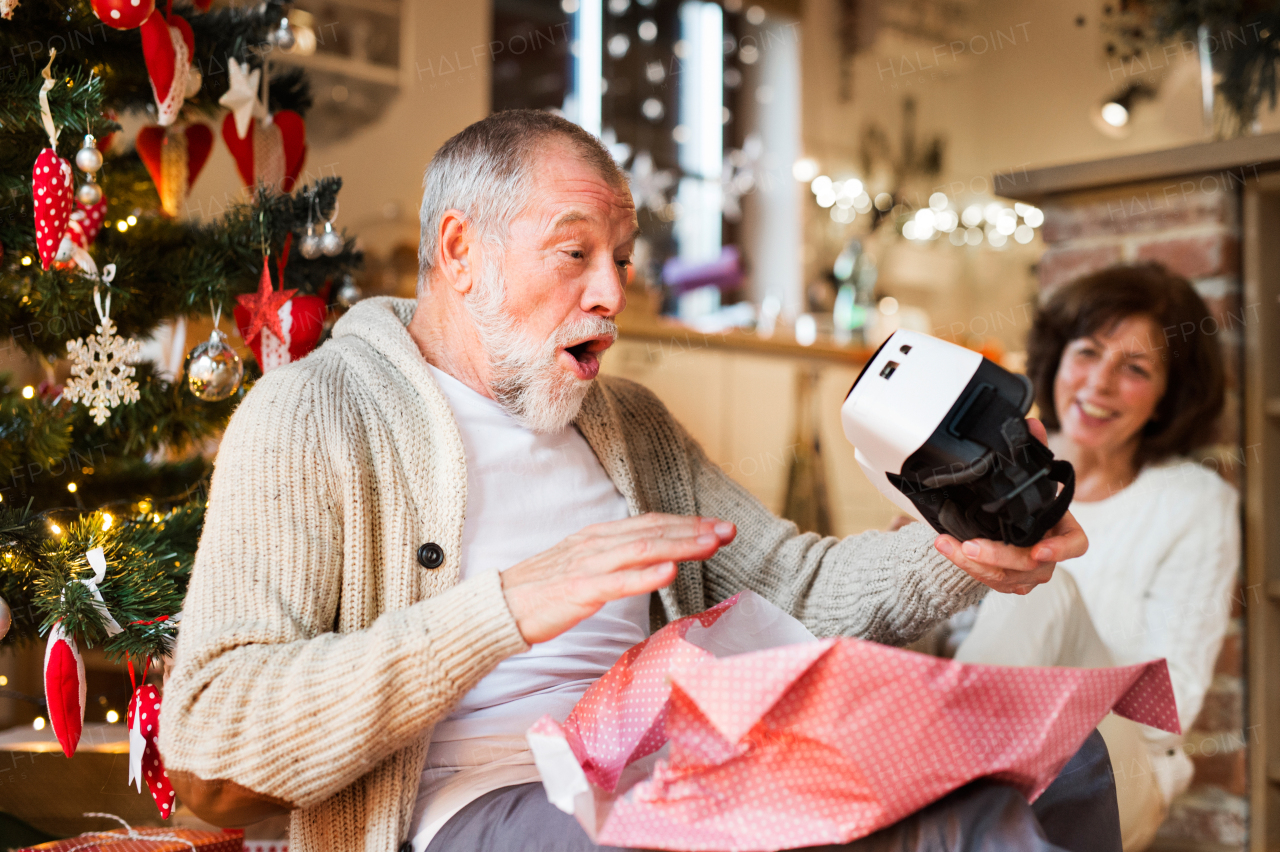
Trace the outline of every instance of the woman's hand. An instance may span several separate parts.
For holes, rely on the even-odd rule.
[[[1057,562],[1081,556],[1087,551],[1088,543],[1085,532],[1068,511],[1041,541],[1026,549],[986,539],[974,539],[962,543],[950,535],[940,535],[935,542],[936,549],[972,577],[999,593],[1026,594],[1036,586],[1049,580]],[[1038,440],[1047,444],[1047,435],[1043,425],[1035,418],[1028,418],[1029,429]]]

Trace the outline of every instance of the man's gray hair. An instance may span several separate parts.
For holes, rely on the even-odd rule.
[[[560,139],[610,183],[624,189],[629,185],[626,176],[600,141],[577,125],[551,113],[524,109],[498,112],[465,128],[442,145],[426,168],[420,218],[419,275],[417,291],[422,292],[439,248],[439,223],[446,210],[457,209],[486,241],[501,247],[505,242],[511,220],[522,211],[532,196],[537,154],[550,141]]]

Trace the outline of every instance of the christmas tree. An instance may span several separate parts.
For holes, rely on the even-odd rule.
[[[103,647],[110,659],[155,660],[171,649],[202,522],[209,463],[199,450],[220,434],[237,403],[261,371],[304,355],[327,328],[329,294],[361,260],[352,243],[323,223],[333,215],[341,180],[333,176],[302,186],[303,116],[311,101],[303,72],[278,60],[293,39],[281,1],[220,9],[143,0],[0,0],[0,103],[0,251],[0,324],[13,345],[44,365],[50,381],[21,388],[0,378],[0,646],[64,636],[74,657],[77,648]],[[236,325],[256,357],[242,363],[223,337],[194,348],[181,375],[168,376],[136,357],[137,343],[166,324],[203,316],[218,317],[224,330]],[[215,221],[184,220],[183,199],[219,134],[234,156],[247,194]],[[134,139],[122,139],[122,124],[136,124],[145,121]],[[49,713],[74,713],[49,694]]]

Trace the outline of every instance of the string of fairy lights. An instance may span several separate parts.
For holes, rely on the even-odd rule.
[[[1010,205],[996,199],[977,198],[962,206],[942,191],[932,192],[926,203],[916,207],[886,191],[874,192],[859,177],[849,177],[838,180],[820,172],[817,162],[806,158],[793,165],[793,177],[807,185],[818,207],[828,210],[832,221],[845,225],[853,224],[859,215],[869,215],[875,211],[894,223],[896,231],[906,240],[923,243],[944,238],[954,247],[986,245],[994,249],[1004,249],[1011,242],[1021,245],[1031,244],[1044,221],[1043,210],[1018,201]]]

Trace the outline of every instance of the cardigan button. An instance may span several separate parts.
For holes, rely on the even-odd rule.
[[[413,849],[411,841],[404,841],[398,848],[397,852],[412,852]]]
[[[418,549],[417,554],[417,558],[419,562],[424,568],[433,569],[440,567],[444,560],[444,551],[439,545],[433,542],[428,542],[421,545]]]

